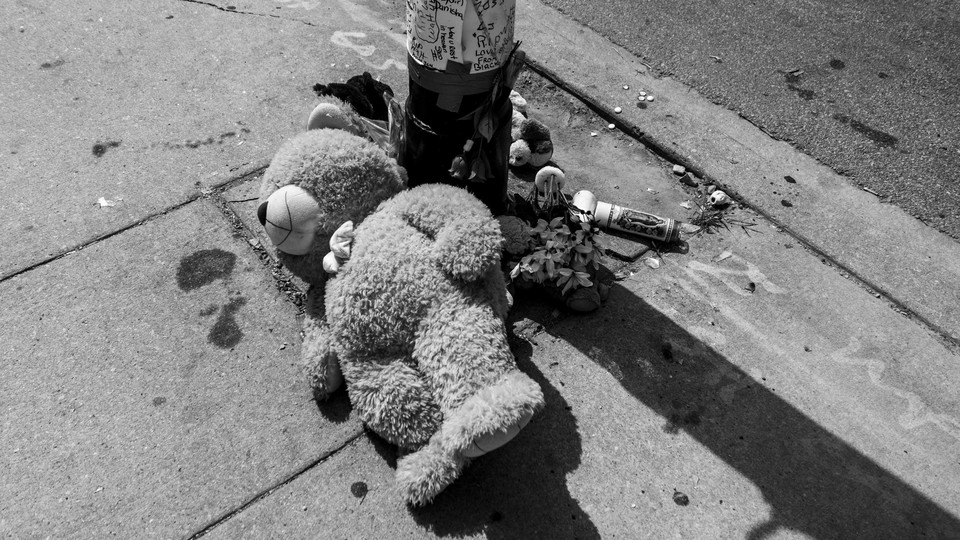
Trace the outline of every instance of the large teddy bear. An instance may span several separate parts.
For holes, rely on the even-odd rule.
[[[457,478],[468,461],[511,440],[544,403],[540,387],[518,369],[508,345],[505,319],[509,305],[500,260],[502,238],[497,222],[480,201],[460,188],[430,183],[406,190],[403,170],[379,146],[347,129],[312,129],[282,144],[263,177],[259,213],[278,248],[279,258],[286,267],[310,284],[302,356],[317,397],[323,398],[338,387],[341,370],[354,409],[365,426],[402,449],[395,476],[403,498],[412,505],[424,505]],[[328,100],[323,106],[335,105],[348,117],[355,114],[345,103]],[[336,276],[328,277],[323,260],[332,261]]]

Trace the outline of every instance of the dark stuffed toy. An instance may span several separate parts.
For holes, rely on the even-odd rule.
[[[369,72],[364,72],[363,74],[352,77],[344,83],[315,84],[313,88],[314,92],[320,97],[332,96],[350,105],[357,114],[371,120],[388,121],[388,110],[384,94],[388,94],[390,98],[394,97],[394,93],[389,85],[373,78]]]

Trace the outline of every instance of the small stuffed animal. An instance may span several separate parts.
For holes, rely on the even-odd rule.
[[[515,167],[529,166],[534,167],[541,167],[547,164],[552,157],[554,149],[549,129],[541,121],[526,116],[526,101],[516,91],[512,91],[511,98],[514,108],[511,126],[511,134],[512,142],[509,154],[509,165]]]
[[[316,216],[297,218],[310,224],[290,223],[288,228],[315,231],[304,254],[279,254],[282,263],[310,284],[303,350],[308,376],[320,399],[334,390],[341,369],[353,408],[367,427],[402,450],[395,475],[403,499],[411,505],[426,504],[456,479],[470,460],[511,441],[543,404],[542,391],[534,381],[518,370],[506,334],[507,294],[499,257],[503,240],[497,222],[481,202],[461,188],[430,183],[405,191],[401,168],[376,145],[342,129],[317,129],[295,136],[280,148],[264,175],[259,214],[268,216],[276,193],[297,187],[310,195],[317,207]],[[328,278],[321,265],[347,221],[352,222],[352,245],[334,277]]]
[[[528,104],[526,100],[517,90],[511,89],[509,96],[512,105],[515,112],[519,112],[525,117],[527,113],[527,106]]]

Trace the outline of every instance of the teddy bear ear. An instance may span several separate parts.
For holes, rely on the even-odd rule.
[[[317,105],[309,115],[306,128],[308,130],[329,128],[327,129],[339,129],[352,132],[355,131],[346,113],[339,107],[336,104],[323,102]]]
[[[257,209],[257,216],[261,226],[265,226],[266,224],[268,202],[269,201],[265,200],[260,203]]]

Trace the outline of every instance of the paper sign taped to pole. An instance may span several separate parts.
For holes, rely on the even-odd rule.
[[[470,65],[469,73],[479,73],[499,68],[505,63],[513,47],[515,19],[515,0],[407,0],[406,14],[408,31],[407,46],[409,53],[418,64],[443,72],[450,61]]]

